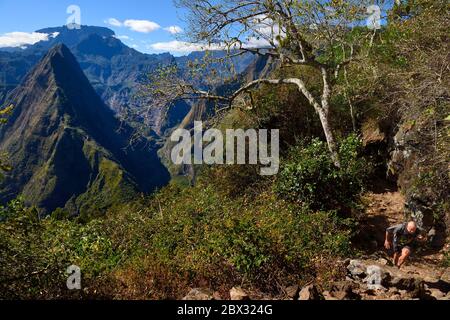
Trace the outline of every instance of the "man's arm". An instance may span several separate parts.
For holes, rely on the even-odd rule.
[[[397,233],[402,229],[403,225],[401,223],[400,225],[396,225],[388,228],[386,229],[385,242],[385,247],[388,251],[389,250],[394,246],[396,245]]]
[[[385,241],[384,245],[387,250],[390,250],[392,246],[392,238],[393,238],[391,233],[388,231],[386,231],[385,240]]]

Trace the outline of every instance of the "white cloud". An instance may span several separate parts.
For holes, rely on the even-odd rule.
[[[133,40],[133,39],[126,35],[119,35],[117,36],[114,37],[120,40]]]
[[[243,46],[247,48],[258,48],[271,47],[272,43],[277,46],[278,44],[278,37],[285,38],[287,33],[280,27],[280,25],[265,15],[259,15],[253,19],[251,27],[252,31],[251,31],[249,36]]]
[[[277,36],[285,37],[285,32],[281,29],[279,25],[266,16],[262,15],[254,19],[252,28],[254,32],[249,32],[248,37],[242,42],[242,47],[250,49],[271,47],[271,42],[278,46]],[[175,40],[176,41],[154,43],[147,46],[147,49],[159,52],[170,52],[176,54],[187,54],[194,51],[217,50],[226,50],[227,46],[222,43],[208,45],[188,42],[179,41]],[[163,29],[173,34],[177,33],[175,27],[177,26],[174,26]],[[239,49],[237,44],[228,49]]]
[[[120,21],[114,18],[110,18],[104,21],[107,24],[112,25],[110,26],[121,27],[123,25]]]
[[[177,34],[182,33],[184,32],[182,28],[178,26],[174,25],[176,26],[171,26],[163,29],[166,31],[167,31],[173,35]]]
[[[122,24],[134,31],[144,33],[149,33],[157,30],[161,28],[162,27],[158,24],[154,22],[146,20],[135,20],[129,19],[131,20],[127,20]]]
[[[270,47],[271,45],[269,41],[267,39],[259,37],[249,37],[245,43],[243,43],[242,47],[245,48],[249,49],[264,48]]]
[[[170,52],[176,54],[188,54],[195,51],[204,51],[208,50],[213,51],[222,50],[226,50],[227,46],[224,44],[212,44],[208,45],[174,40],[169,42],[160,42],[147,45],[147,49],[159,52]],[[249,37],[246,42],[242,44],[242,47],[250,49],[259,48],[263,48],[269,46],[269,42],[265,39],[261,38]],[[227,48],[230,49],[239,49],[237,45]]]
[[[38,42],[43,41],[48,41],[50,36],[55,37],[59,34],[55,33],[51,34],[32,32],[33,33],[19,32],[12,32],[10,33],[6,33],[0,36],[0,48],[9,47],[23,47],[27,45],[32,45]]]
[[[194,51],[217,50],[221,50],[225,48],[221,45],[217,44],[218,45],[207,45],[185,42],[179,41],[175,41],[155,43],[148,46],[148,49],[155,50],[153,51],[168,52],[186,54]]]

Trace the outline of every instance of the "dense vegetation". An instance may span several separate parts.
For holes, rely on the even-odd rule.
[[[418,198],[427,209],[425,217],[444,227],[448,221],[448,197],[449,125],[448,4],[444,1],[417,0],[390,12],[389,24],[377,35],[367,58],[348,68],[345,75],[338,79],[332,101],[334,109],[333,120],[339,139],[340,168],[336,167],[330,157],[319,122],[300,94],[289,87],[275,88],[264,85],[253,91],[254,104],[259,106],[252,111],[233,110],[220,119],[218,127],[280,127],[282,140],[282,165],[279,175],[273,178],[264,178],[255,174],[257,167],[241,166],[201,168],[194,186],[174,182],[152,196],[108,209],[103,217],[89,220],[77,218],[67,219],[60,211],[42,220],[35,209],[25,207],[19,198],[0,208],[0,291],[1,298],[181,298],[191,287],[206,286],[225,294],[236,283],[272,295],[279,294],[282,287],[294,283],[304,284],[314,280],[324,286],[342,276],[337,260],[348,256],[355,250],[351,243],[362,210],[359,196],[373,180],[383,178],[388,169],[410,201]],[[66,268],[73,264],[81,267],[84,290],[69,292],[66,288]],[[284,74],[307,73],[310,84],[317,85],[317,79],[309,73],[308,66],[275,71]],[[405,150],[414,155],[407,159],[396,157]]]
[[[368,165],[364,159],[359,157],[362,146],[360,141],[355,135],[350,135],[347,139],[341,142],[339,153],[342,164],[342,168],[336,168],[330,158],[326,146],[322,141],[315,139],[308,145],[299,144],[293,149],[289,155],[290,160],[284,166],[280,174],[276,185],[276,189],[279,196],[293,202],[306,203],[310,208],[326,210],[337,209],[341,207],[350,207],[357,201],[358,197],[363,189],[365,176],[370,172]]]
[[[277,199],[273,192],[264,192],[253,198],[246,196],[232,198],[223,195],[217,187],[202,181],[192,188],[183,188],[171,185],[149,200],[111,210],[105,219],[93,220],[87,224],[50,217],[40,221],[35,210],[25,209],[19,201],[15,201],[2,210],[2,216],[8,220],[1,227],[2,269],[2,294],[8,297],[32,298],[66,296],[65,283],[65,269],[72,264],[78,265],[83,271],[83,287],[90,288],[83,295],[98,297],[114,295],[136,298],[180,298],[190,285],[206,283],[216,289],[225,289],[236,282],[250,285],[277,293],[277,284],[310,280],[318,273],[333,277],[331,265],[336,256],[344,257],[350,250],[350,220],[342,219],[333,211],[311,211],[304,207]],[[101,285],[102,280],[113,286],[109,289]]]

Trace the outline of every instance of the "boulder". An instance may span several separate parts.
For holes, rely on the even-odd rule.
[[[390,285],[400,290],[406,291],[407,297],[414,299],[418,298],[420,299],[427,298],[425,287],[425,283],[422,279],[410,277],[412,278],[395,277],[390,281]]]
[[[242,288],[239,287],[235,287],[230,290],[230,299],[233,301],[238,301],[249,300],[249,296],[248,295]]]
[[[342,281],[334,284],[331,289],[330,292],[331,295],[339,300],[360,300],[361,296],[353,291],[359,287],[357,284],[350,282],[346,281]]]
[[[414,284],[414,289],[409,292],[409,294],[414,300],[414,298],[423,299],[428,299],[429,297],[429,295],[427,295],[424,285],[424,281],[417,278]]]
[[[366,266],[362,261],[358,260],[351,260],[347,268],[348,271],[351,276],[352,277],[356,279],[357,278],[361,278],[361,279],[366,277]]]
[[[214,293],[208,289],[197,288],[193,288],[182,300],[191,301],[198,301],[213,300],[214,298]]]
[[[299,296],[300,289],[298,285],[294,285],[286,288],[285,291],[286,294],[290,299],[297,300]]]
[[[384,132],[383,132],[380,125],[377,120],[373,119],[369,119],[365,120],[362,126],[362,138],[364,146],[369,146],[367,145],[381,143],[386,140],[386,136]]]
[[[346,267],[349,265],[352,260],[350,258],[346,258],[343,262],[343,266]]]
[[[395,295],[400,294],[399,289],[395,288],[396,287],[392,287],[388,289],[389,294]]]
[[[450,283],[446,282],[442,280],[438,280],[434,278],[426,278],[428,277],[424,278],[425,284],[425,288],[429,291],[433,292],[433,290],[436,290],[436,292],[441,292],[444,296],[448,293],[450,292]]]
[[[406,299],[407,293],[407,291],[405,290],[399,290],[398,292],[402,299]]]
[[[299,294],[299,299],[297,300],[304,300],[302,301],[309,300],[323,300],[325,299],[323,295],[320,292],[315,285],[308,285],[301,290]]]
[[[427,285],[436,286],[440,285],[440,283],[443,283],[439,278],[434,275],[427,275],[429,276],[424,276],[423,279],[427,284]]]
[[[375,265],[369,265],[366,270],[367,276],[364,280],[364,281],[367,285],[369,289],[377,290],[381,290],[385,289],[385,287],[389,286],[389,281],[391,280],[391,276],[389,273],[379,266]]]
[[[389,281],[389,285],[396,288],[400,290],[412,291],[416,289],[418,285],[423,285],[423,280],[412,277],[401,277],[395,276]]]
[[[429,295],[433,298],[437,300],[442,300],[445,296],[445,294],[444,293],[437,289],[429,289],[428,292],[429,290]]]

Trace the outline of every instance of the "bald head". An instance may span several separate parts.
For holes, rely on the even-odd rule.
[[[417,225],[415,221],[409,221],[407,225],[407,229],[408,233],[413,234],[417,231]]]

